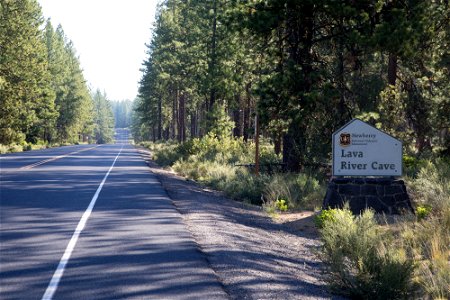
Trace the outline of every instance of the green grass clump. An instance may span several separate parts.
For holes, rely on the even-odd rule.
[[[29,142],[23,141],[19,144],[4,145],[0,144],[0,154],[13,153],[27,151],[46,149],[48,148],[55,147],[71,145],[73,145],[69,143],[59,144],[54,144],[41,140],[37,140],[32,143],[33,142]],[[73,144],[80,144],[77,142]]]
[[[288,209],[289,205],[285,199],[277,199],[277,200],[273,202],[263,203],[262,205],[264,209],[269,215],[276,216],[278,212],[286,212]]]
[[[30,149],[28,149],[28,144],[24,143],[23,146],[21,143],[20,145],[18,144],[4,145],[0,144],[0,154],[14,153],[21,152],[29,150],[32,150],[30,145]]]
[[[376,222],[373,211],[367,209],[361,216],[354,216],[348,208],[334,210],[331,217],[324,217],[320,232],[323,244],[320,256],[326,265],[326,280],[334,291],[352,298],[363,299],[396,299],[405,298],[411,293],[412,279],[414,272],[414,262],[408,258],[404,249],[388,231],[383,230]]]
[[[231,180],[227,181],[224,185],[224,189],[226,195],[234,199],[243,201],[258,205],[262,205],[263,201],[261,195],[264,188],[270,179],[270,177],[266,175],[262,174],[260,176],[256,176],[245,169],[239,168],[236,172],[236,176]]]
[[[325,209],[321,211],[320,212],[320,213],[315,216],[314,221],[317,228],[322,229],[324,226],[325,222],[330,222],[334,221],[334,214],[335,214],[337,210],[335,209]]]
[[[410,254],[415,258],[418,267],[415,274],[414,282],[419,286],[420,292],[419,297],[438,299],[450,299],[450,158],[439,158],[431,160],[422,160],[415,177],[408,178],[409,193],[416,207],[416,215],[418,222],[403,224],[403,241],[408,245]]]
[[[450,299],[450,209],[448,209],[438,217],[432,215],[421,222],[407,223],[402,225],[401,239],[406,246],[411,257],[413,257],[417,266],[416,271],[412,282],[417,283],[419,290],[416,298],[446,299]]]
[[[282,212],[286,212],[288,209],[288,205],[284,199],[278,199],[280,200],[276,200],[275,204],[277,209]]]
[[[325,182],[321,182],[312,172],[305,172],[307,173],[293,174],[276,174],[270,177],[270,179],[262,192],[266,203],[272,203],[279,199],[286,199],[291,208],[311,210],[321,206],[326,190],[326,186]]]
[[[202,183],[213,188],[224,191],[230,197],[255,204],[261,204],[261,194],[267,180],[266,176],[256,177],[246,169],[236,166],[236,164],[244,164],[251,160],[252,154],[255,146],[251,143],[246,143],[241,139],[226,137],[219,138],[211,134],[201,138],[193,139],[181,144],[169,143],[149,143],[141,144],[152,150],[154,159],[157,163],[164,166],[169,166],[178,173],[188,178]]]
[[[417,220],[420,221],[425,219],[430,216],[432,208],[428,205],[420,205],[416,207],[416,212]]]
[[[19,152],[23,151],[23,147],[22,147],[19,145],[4,145],[0,144],[0,154],[5,154],[10,153]]]
[[[450,206],[450,159],[441,158],[434,161],[428,161],[424,162],[422,167],[419,170],[416,177],[408,179],[409,192],[416,205],[421,206],[428,206],[433,210],[433,214],[438,215],[447,210]]]
[[[180,144],[173,142],[160,142],[156,143],[146,142],[142,142],[141,145],[148,148],[153,152],[156,162],[165,166],[171,166],[178,161],[186,161],[191,158],[200,161],[206,162],[206,161],[219,163],[222,164],[230,164],[243,163],[252,159],[251,154],[254,149],[252,144],[245,143],[242,139],[227,137],[219,138],[211,134],[201,138],[196,138]]]

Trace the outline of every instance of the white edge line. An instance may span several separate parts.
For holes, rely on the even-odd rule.
[[[88,207],[82,216],[61,259],[56,270],[53,275],[51,280],[41,300],[51,300],[58,287],[60,281],[63,275],[66,266],[69,260],[74,249],[80,234],[83,230],[91,213],[104,184],[106,180],[113,168],[115,164],[123,149],[123,144],[119,152],[108,171],[104,177],[92,199]]]

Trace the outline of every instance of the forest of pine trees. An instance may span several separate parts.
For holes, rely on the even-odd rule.
[[[60,25],[55,29],[49,20],[45,21],[37,0],[0,0],[0,144],[6,145],[17,144],[60,144],[84,142],[107,142],[112,140],[114,123],[111,107],[104,94],[90,91],[85,80],[75,48]]]
[[[133,102],[130,100],[123,100],[121,101],[115,101],[111,102],[114,115],[115,123],[115,127],[118,128],[127,128],[131,126],[132,122],[132,114]]]
[[[234,124],[232,135],[248,140],[254,137],[257,122],[263,135],[270,138],[276,153],[282,153],[284,163],[294,171],[304,164],[323,162],[329,159],[331,133],[354,117],[367,121],[403,140],[407,151],[418,154],[432,150],[450,154],[450,56],[449,51],[450,35],[449,4],[447,0],[419,1],[378,0],[356,1],[271,0],[231,1],[167,0],[160,2],[152,36],[148,45],[148,57],[143,63],[139,94],[134,104],[128,101],[99,106],[95,99],[106,98],[104,93],[90,91],[82,72],[75,48],[60,26],[54,27],[49,20],[45,22],[37,0],[0,0],[0,144],[43,143],[69,143],[85,141],[98,135],[99,130],[107,124],[108,133],[113,126],[111,109],[116,117],[115,127],[127,127],[132,124],[134,136],[141,140],[177,140],[181,142],[193,137],[201,137],[214,130],[229,118]]]
[[[351,119],[356,117],[369,122],[403,140],[407,151],[416,154],[433,150],[450,154],[450,8],[447,0],[420,1],[374,0],[355,1],[351,0],[268,0],[234,1],[164,0],[159,6],[152,36],[148,48],[148,57],[143,64],[138,100],[134,103],[133,135],[140,140],[163,140],[173,139],[182,142],[189,138],[203,136],[212,130],[224,113],[234,122],[233,135],[247,140],[254,135],[256,115],[264,135],[270,137],[277,153],[282,153],[284,162],[291,171],[297,171],[303,164],[327,161],[331,150],[331,136],[334,131]]]

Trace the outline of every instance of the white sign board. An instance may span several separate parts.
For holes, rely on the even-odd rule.
[[[357,119],[354,119],[334,133],[332,138],[333,152],[333,163],[332,172],[333,176],[402,176],[402,142],[362,121]]]

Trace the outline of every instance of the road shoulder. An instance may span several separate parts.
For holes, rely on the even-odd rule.
[[[173,173],[163,169],[151,161],[149,151],[140,148],[141,154],[147,162],[152,172],[157,176],[178,210],[201,251],[205,253],[211,266],[219,277],[230,296],[234,299],[331,299],[321,278],[321,264],[314,254],[319,244],[316,234],[310,230],[301,231],[289,226],[274,221],[265,214],[259,207],[251,206],[228,199],[219,192],[206,189]]]

